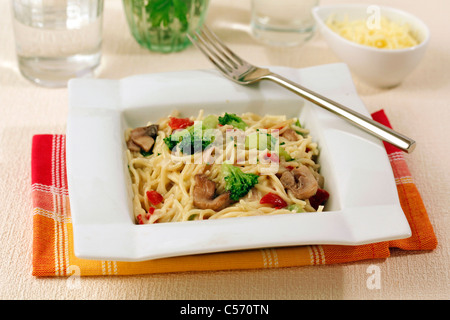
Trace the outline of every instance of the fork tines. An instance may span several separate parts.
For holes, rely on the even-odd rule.
[[[188,35],[188,37],[193,44],[205,55],[209,58],[211,62],[223,72],[226,74],[243,65],[245,62],[225,45],[205,24],[202,29],[194,33],[194,35]]]

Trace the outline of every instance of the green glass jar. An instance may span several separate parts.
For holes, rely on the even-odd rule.
[[[133,36],[140,45],[152,51],[162,52],[166,53],[180,51],[190,45],[190,42],[186,35],[199,29],[202,25],[204,21],[208,7],[209,0],[123,0],[125,13],[130,30]]]

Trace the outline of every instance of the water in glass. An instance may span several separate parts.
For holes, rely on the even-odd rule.
[[[34,82],[45,86],[54,87],[66,86],[69,79],[79,77],[90,76],[99,64],[101,57],[103,0],[13,0],[13,21],[18,62],[20,71],[25,77]]]

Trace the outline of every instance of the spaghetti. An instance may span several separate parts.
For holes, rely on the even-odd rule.
[[[296,118],[288,119],[284,116],[272,115],[259,116],[253,113],[245,113],[239,116],[227,113],[221,116],[209,115],[205,117],[202,109],[196,117],[181,118],[177,111],[144,128],[126,129],[125,136],[128,146],[127,154],[133,192],[133,209],[137,224],[228,218],[235,217],[321,211],[329,195],[323,188],[323,178],[318,171],[320,167],[316,160],[319,153],[318,147]],[[139,130],[151,144],[143,148],[142,138],[134,138]],[[215,134],[207,134],[208,129]],[[194,146],[186,144],[190,141]]]

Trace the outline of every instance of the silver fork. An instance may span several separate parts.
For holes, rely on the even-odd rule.
[[[376,137],[391,144],[408,153],[412,152],[416,145],[415,141],[363,115],[356,112],[351,109],[308,89],[281,76],[272,72],[268,69],[255,66],[245,61],[228,48],[206,25],[200,31],[188,36],[190,40],[226,77],[239,84],[244,85],[249,85],[262,80],[270,80],[297,94],[303,98],[347,120],[354,125],[362,129]]]

